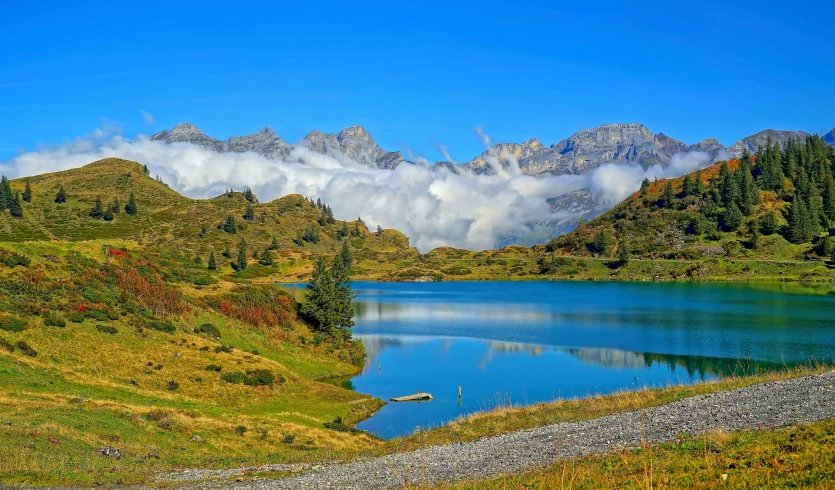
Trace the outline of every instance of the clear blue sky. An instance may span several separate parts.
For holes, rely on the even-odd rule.
[[[471,130],[480,125],[497,141],[520,141],[534,136],[549,145],[582,128],[610,122],[640,122],[690,144],[712,135],[727,144],[766,127],[823,132],[835,127],[835,1],[654,2],[453,2],[271,2],[267,3],[161,2],[78,2],[4,2],[0,14],[0,161],[40,143],[58,143],[91,132],[105,120],[119,122],[127,136],[152,133],[187,120],[217,138],[249,133],[268,125],[290,142],[315,129],[330,132],[362,123],[387,150],[410,148],[435,160],[437,144],[445,144],[456,159],[467,160],[484,149]],[[139,109],[152,115],[157,125],[146,124]]]

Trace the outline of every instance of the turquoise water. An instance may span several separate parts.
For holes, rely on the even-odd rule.
[[[356,318],[355,335],[365,343],[369,359],[363,372],[350,381],[355,390],[384,399],[423,391],[433,394],[434,401],[419,403],[390,403],[357,427],[385,438],[409,434],[416,429],[440,425],[468,413],[510,403],[520,404],[674,383],[689,383],[754,369],[768,369],[812,359],[832,362],[835,351],[835,292],[824,290],[809,294],[797,286],[776,285],[541,282],[374,283],[354,282]],[[458,386],[462,387],[462,399],[458,399]]]

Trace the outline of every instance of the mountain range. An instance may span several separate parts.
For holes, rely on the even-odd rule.
[[[713,137],[689,145],[662,132],[654,133],[641,123],[613,123],[582,130],[557,143],[546,146],[534,137],[521,143],[501,143],[493,145],[480,155],[467,162],[459,164],[443,161],[435,163],[435,167],[459,173],[465,168],[477,174],[494,174],[501,172],[541,175],[584,174],[607,163],[647,166],[668,164],[676,153],[695,151],[707,152],[713,162],[729,157],[740,157],[745,150],[755,152],[758,146],[765,145],[768,139],[783,144],[791,138],[805,139],[807,132],[766,129],[744,138],[730,146],[726,146]],[[295,148],[304,148],[342,160],[346,157],[373,168],[393,169],[407,161],[399,151],[387,151],[380,147],[367,130],[361,126],[351,126],[335,134],[323,133],[315,129],[296,144],[285,142],[269,126],[251,135],[230,137],[226,141],[210,137],[193,124],[182,123],[169,130],[164,130],[151,136],[152,140],[167,143],[192,143],[219,152],[253,152],[272,159],[288,159]],[[588,188],[554,197],[549,200],[552,212],[572,213],[570,217],[546,223],[554,235],[570,232],[581,220],[588,220],[610,208],[605,199],[594,199]],[[835,128],[823,137],[828,144],[835,146]]]

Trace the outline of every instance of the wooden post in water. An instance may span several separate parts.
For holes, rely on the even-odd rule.
[[[462,402],[462,388],[459,384],[458,389],[458,406],[461,406]]]

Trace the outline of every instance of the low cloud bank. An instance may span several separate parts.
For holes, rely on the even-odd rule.
[[[476,175],[466,171],[455,173],[420,162],[414,165],[403,164],[392,170],[381,170],[368,167],[342,156],[337,159],[297,146],[285,161],[271,160],[254,153],[217,153],[199,146],[184,143],[168,144],[152,141],[144,135],[130,142],[109,128],[72,142],[23,153],[0,165],[0,173],[14,178],[79,167],[101,158],[118,157],[146,164],[153,176],[158,175],[172,188],[191,198],[214,197],[230,187],[240,190],[249,185],[263,202],[292,193],[316,197],[331,205],[338,219],[354,219],[359,216],[371,227],[397,228],[411,238],[413,245],[424,252],[443,245],[479,250],[492,248],[508,237],[523,237],[542,232],[537,223],[566,218],[565,214],[551,214],[546,199],[589,186],[597,200],[613,205],[635,191],[643,178],[665,178],[679,176],[712,163],[710,155],[700,152],[676,155],[667,167],[655,166],[646,169],[620,164],[605,164],[588,175],[530,176],[521,174],[515,161],[496,175]],[[502,154],[489,164],[501,169]]]

